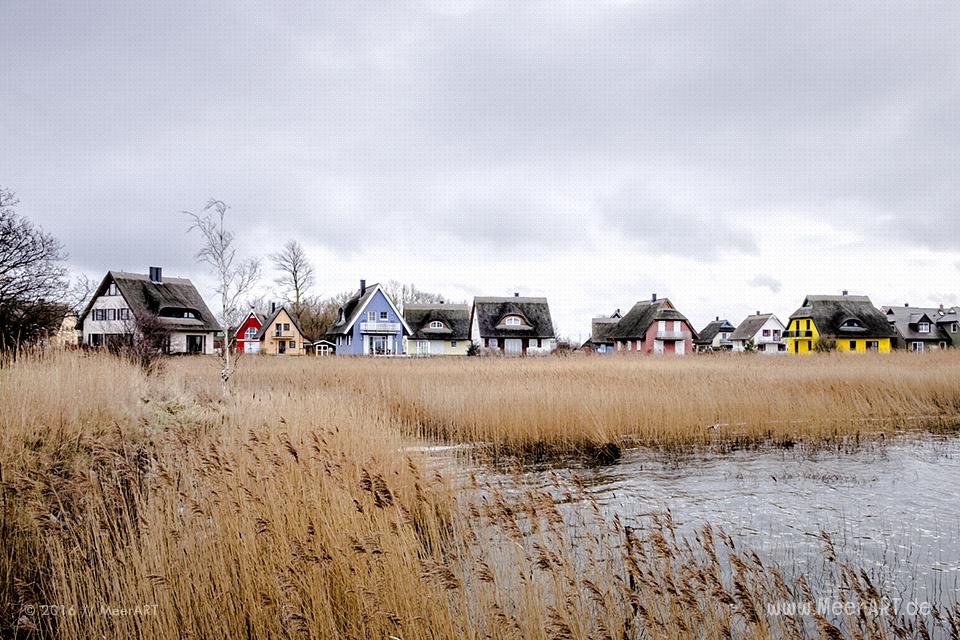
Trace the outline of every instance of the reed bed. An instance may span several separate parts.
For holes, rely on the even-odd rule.
[[[776,616],[765,608],[770,601],[808,600],[835,588],[838,599],[868,601],[885,595],[868,567],[846,566],[824,539],[824,563],[832,573],[815,584],[795,583],[725,534],[706,527],[694,539],[678,536],[667,513],[629,526],[603,518],[587,490],[574,487],[568,501],[583,504],[571,521],[552,496],[533,490],[506,495],[491,486],[455,487],[429,460],[407,450],[417,432],[432,433],[419,420],[447,415],[463,423],[477,396],[495,405],[467,430],[442,434],[493,438],[496,420],[522,415],[508,403],[549,384],[584,401],[619,373],[658,376],[652,363],[608,361],[591,373],[592,361],[414,362],[249,359],[242,363],[229,398],[219,394],[216,365],[203,359],[171,360],[161,374],[147,377],[133,366],[103,354],[27,357],[0,371],[0,590],[0,636],[23,638],[501,638],[676,638],[916,637],[959,634],[956,602],[942,602],[933,616],[893,611],[876,616]],[[746,365],[691,361],[689,365],[664,361],[663,381],[693,378],[720,390],[730,382],[716,371],[752,376]],[[826,359],[820,366],[838,379],[849,366],[859,389],[882,374],[879,362]],[[540,410],[527,421],[537,438],[572,437],[576,422],[550,430],[548,419],[562,410],[531,399]],[[890,360],[893,365],[913,365],[918,376],[930,366],[955,372],[956,360],[943,358],[926,361]],[[933,399],[956,403],[948,385],[901,410],[931,410]],[[771,362],[771,367],[815,379],[816,364]],[[515,366],[522,390],[497,381]],[[430,383],[443,401],[424,409]],[[916,386],[888,365],[904,386],[901,397]],[[632,401],[624,400],[610,415],[627,414]],[[520,429],[520,424],[502,427],[505,441]],[[696,421],[715,412],[693,408]],[[843,398],[834,388],[824,398]]]
[[[524,453],[604,452],[605,445],[638,445],[662,448],[714,444],[747,446],[764,443],[789,444],[799,440],[816,442],[910,429],[952,430],[960,426],[960,351],[935,354],[902,353],[867,355],[837,354],[811,357],[713,356],[678,358],[605,357],[431,361],[399,361],[382,363],[354,362],[337,368],[343,377],[379,396],[386,409],[418,436],[450,442],[488,443],[496,452]]]

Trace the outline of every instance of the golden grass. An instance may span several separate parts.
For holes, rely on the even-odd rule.
[[[685,360],[375,361],[246,359],[240,366],[230,399],[220,398],[216,365],[200,358],[169,361],[165,372],[152,378],[107,355],[64,354],[43,359],[26,358],[0,372],[0,544],[0,635],[17,637],[110,638],[546,638],[805,637],[796,620],[765,615],[765,601],[813,597],[809,586],[793,584],[721,533],[705,530],[694,541],[678,538],[668,516],[656,517],[640,532],[604,520],[588,492],[577,490],[580,509],[569,523],[549,494],[528,491],[506,497],[488,486],[454,487],[429,460],[403,450],[417,433],[505,443],[602,441],[631,433],[654,442],[696,442],[702,423],[756,419],[761,436],[786,407],[839,425],[846,410],[866,419],[956,411],[958,356],[853,360],[829,358],[796,361]],[[836,624],[861,637],[895,637],[898,625],[914,635],[923,619],[881,615],[878,619],[815,620],[814,634],[833,638]],[[850,598],[868,599],[877,589],[869,574],[836,562],[827,580],[847,584]],[[739,403],[717,395],[761,380],[798,383],[801,398],[784,402],[779,395],[738,393]],[[838,428],[791,422],[775,434],[816,435]],[[940,625],[957,625],[955,609],[944,609]],[[892,391],[869,387],[890,378]],[[637,394],[653,384],[660,393]]]

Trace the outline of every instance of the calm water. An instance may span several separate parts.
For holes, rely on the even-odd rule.
[[[669,510],[679,530],[690,534],[705,522],[724,528],[741,547],[749,547],[779,564],[787,573],[796,572],[814,578],[824,562],[822,530],[833,536],[838,555],[869,569],[896,594],[943,604],[956,602],[960,593],[960,437],[908,437],[904,436],[843,451],[798,448],[717,453],[704,452],[678,457],[642,450],[628,450],[617,464],[601,467],[551,467],[516,474],[480,466],[469,469],[507,493],[537,487],[559,495],[577,473],[611,518],[617,512],[625,524],[637,526],[648,513]],[[567,504],[566,510],[585,508],[582,504]]]

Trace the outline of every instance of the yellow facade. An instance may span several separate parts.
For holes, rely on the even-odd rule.
[[[815,351],[817,342],[821,336],[814,321],[808,318],[791,319],[787,328],[788,336],[786,340],[789,354],[807,354]],[[835,347],[837,351],[862,353],[868,351],[867,342],[876,343],[875,351],[885,353],[891,350],[891,338],[881,338],[877,339],[863,338],[856,339],[836,338]]]
[[[305,355],[304,338],[288,314],[285,309],[281,309],[276,316],[265,329],[260,352],[271,355]]]

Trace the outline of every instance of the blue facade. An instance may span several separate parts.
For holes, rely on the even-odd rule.
[[[382,290],[377,290],[349,329],[348,333],[339,339],[336,352],[343,355],[399,355],[403,353],[403,337],[406,332],[403,321],[397,313]]]

